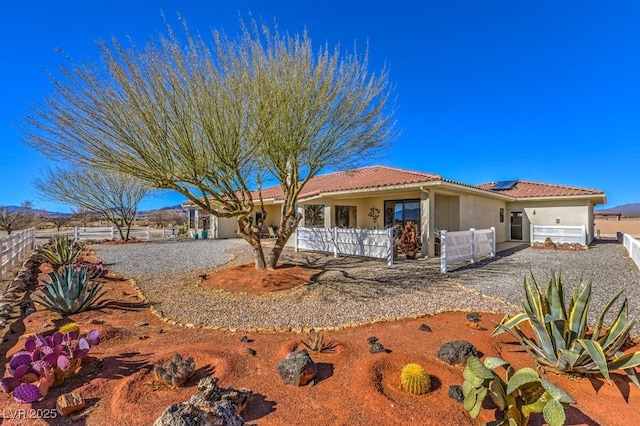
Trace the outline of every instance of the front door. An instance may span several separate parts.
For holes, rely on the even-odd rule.
[[[510,211],[510,240],[516,240],[523,241],[523,227],[524,223],[523,216],[523,211]]]

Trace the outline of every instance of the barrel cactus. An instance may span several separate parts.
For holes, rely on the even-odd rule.
[[[430,377],[421,365],[414,363],[409,363],[402,368],[400,379],[400,385],[401,389],[415,395],[419,395],[426,394],[430,389]]]

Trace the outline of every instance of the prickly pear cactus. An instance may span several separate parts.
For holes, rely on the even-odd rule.
[[[400,381],[401,381],[400,385],[401,389],[415,395],[421,395],[427,393],[430,389],[430,378],[424,368],[418,364],[414,363],[411,363],[404,366],[401,372]]]
[[[154,371],[157,377],[162,381],[173,386],[181,386],[195,373],[195,362],[191,356],[184,359],[180,354],[176,353],[172,359],[160,365],[155,366]]]

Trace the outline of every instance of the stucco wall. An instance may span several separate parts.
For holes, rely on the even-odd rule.
[[[455,231],[461,230],[460,225],[460,197],[456,196],[449,196],[435,193],[435,217],[434,219],[435,227],[440,230]]]
[[[583,225],[588,229],[587,241],[591,241],[593,237],[593,220],[590,211],[591,209],[589,201],[583,201],[558,200],[554,201],[539,201],[507,203],[507,211],[523,210],[525,219],[524,230],[524,241],[530,241],[530,225],[557,225],[578,226]]]
[[[471,195],[464,195],[460,197],[460,230],[467,230],[471,228],[482,229],[487,229],[493,227],[496,229],[496,242],[505,242],[508,238],[508,214],[505,201]],[[500,223],[500,208],[504,209],[504,221]]]
[[[600,232],[600,237],[615,237],[618,231],[619,232],[627,233],[636,238],[640,238],[640,218],[622,218],[621,220],[607,219],[595,219],[595,236],[599,230]]]
[[[217,238],[234,238],[238,237],[237,230],[237,222],[236,218],[217,218],[218,222],[218,233]]]

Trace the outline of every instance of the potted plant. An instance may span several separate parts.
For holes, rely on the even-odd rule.
[[[403,251],[408,259],[416,259],[416,252],[420,247],[420,239],[416,231],[415,226],[412,221],[408,221],[403,227],[400,239],[400,246],[402,247]]]

